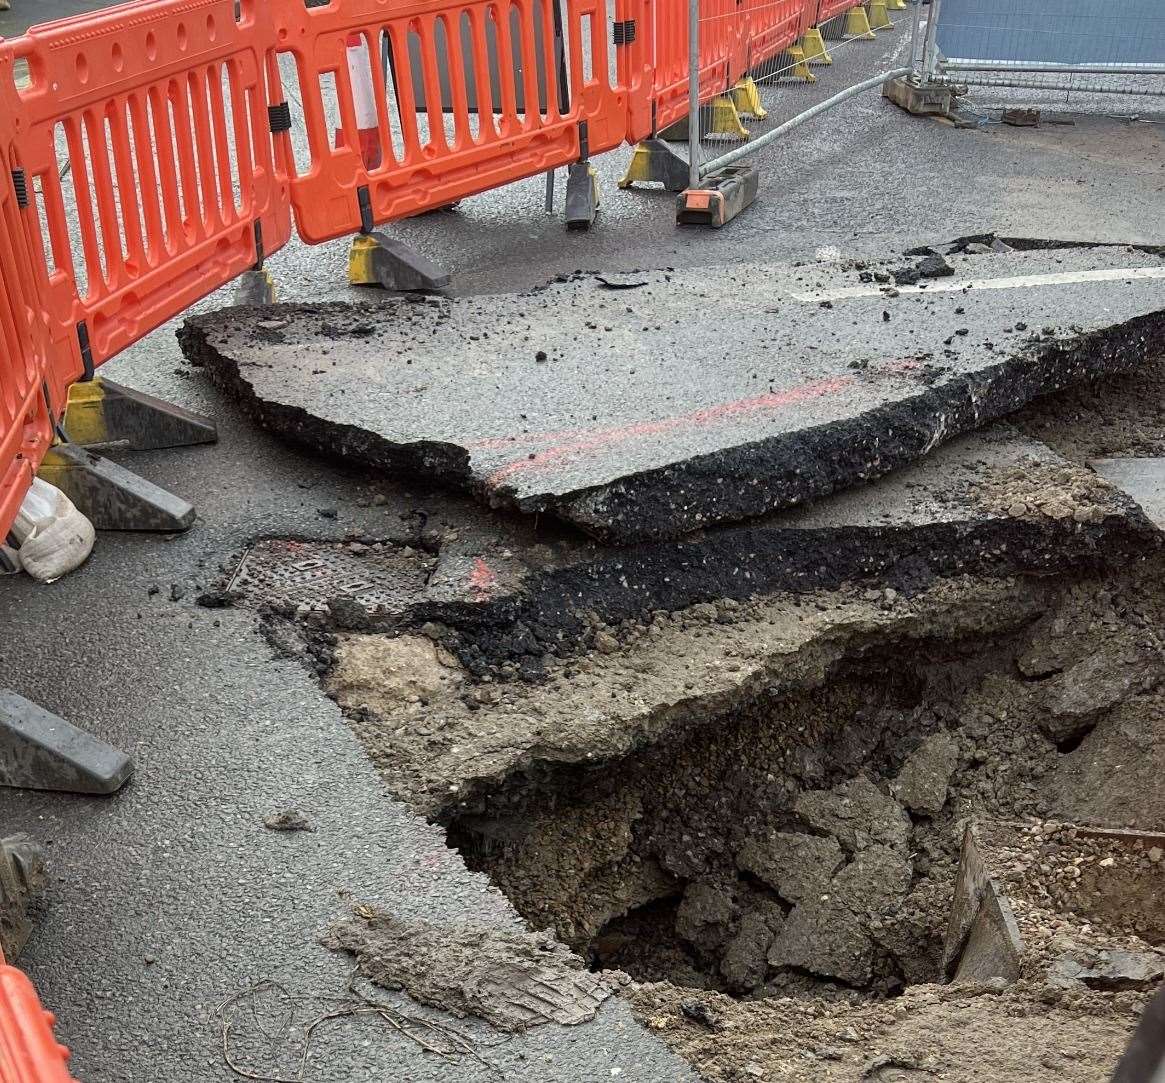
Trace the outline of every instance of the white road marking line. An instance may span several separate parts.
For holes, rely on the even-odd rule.
[[[951,278],[930,280],[924,285],[893,286],[863,285],[821,292],[793,293],[794,300],[806,302],[836,301],[852,298],[885,296],[884,289],[896,288],[900,295],[926,293],[960,292],[967,289],[975,291],[1063,285],[1093,282],[1120,282],[1137,279],[1165,279],[1165,266],[1155,267],[1116,268],[1028,275],[987,279],[957,279]]]

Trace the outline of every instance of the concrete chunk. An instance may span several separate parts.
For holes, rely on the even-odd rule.
[[[958,743],[952,735],[944,731],[925,739],[916,751],[910,755],[891,788],[896,798],[912,811],[932,815],[940,812],[946,801],[950,779],[957,765],[959,752]]]
[[[839,784],[831,790],[813,791],[799,795],[794,806],[796,813],[812,827],[834,835],[845,849],[851,852],[861,850],[872,843],[878,843],[905,851],[911,831],[909,819],[900,805],[882,792],[864,775]]]
[[[777,832],[765,838],[750,839],[737,855],[737,863],[740,868],[758,877],[789,902],[797,902],[820,894],[827,889],[834,873],[843,862],[841,847],[834,837],[819,837],[801,833]]]

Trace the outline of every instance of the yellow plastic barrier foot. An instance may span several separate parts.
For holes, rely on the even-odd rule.
[[[799,78],[809,83],[817,82],[816,76],[810,70],[804,51],[800,45],[789,47],[787,54],[792,63],[789,74],[795,78]]]
[[[728,136],[746,140],[750,138],[751,134],[741,121],[735,103],[730,95],[717,95],[706,108],[710,109],[710,120],[703,134],[710,135]]]
[[[768,114],[762,103],[757,85],[751,77],[745,76],[732,88],[730,93],[735,107],[740,114],[750,115],[757,119],[765,119]]]
[[[662,139],[655,138],[642,141],[635,147],[631,162],[625,175],[618,183],[619,188],[627,189],[636,183],[662,183],[668,192],[681,192],[687,187],[689,176],[688,163],[672,151]]]
[[[442,268],[404,243],[378,231],[354,236],[349,255],[349,283],[354,286],[375,286],[394,291],[438,291],[450,285],[451,276]]]
[[[163,400],[113,382],[99,376],[90,381],[75,383],[70,388],[63,426],[71,442],[83,446],[124,443],[136,451],[214,443],[218,439],[215,421]]]
[[[905,10],[909,7],[905,0],[886,0],[886,6],[888,10],[897,11]]]
[[[867,12],[869,24],[873,31],[893,29],[894,25],[887,12],[887,0],[869,0]]]
[[[807,30],[800,41],[799,46],[804,52],[806,62],[810,65],[832,65],[833,60],[828,51],[820,28],[814,27]]]
[[[866,10],[863,6],[858,5],[845,13],[844,33],[846,38],[859,38],[867,40],[873,40],[877,37],[871,26]]]

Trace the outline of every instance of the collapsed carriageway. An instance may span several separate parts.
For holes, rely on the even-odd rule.
[[[488,537],[420,524],[410,541],[366,538],[330,547],[352,566],[389,568],[394,589],[372,606],[337,592],[294,603],[241,570],[226,587],[230,600],[260,607],[274,643],[307,660],[342,707],[394,793],[444,828],[471,868],[486,873],[533,928],[550,929],[597,971],[619,970],[646,984],[628,995],[656,1012],[667,988],[688,999],[688,1023],[706,1027],[700,997],[835,1004],[879,1003],[953,976],[943,945],[967,819],[1160,824],[1165,813],[1148,780],[1157,743],[1162,646],[1159,535],[1136,505],[1085,468],[1087,435],[1058,439],[1090,392],[1069,392],[1030,409],[1019,423],[958,440],[902,472],[811,506],[705,530],[696,537],[616,546],[557,535]],[[1115,379],[1121,412],[1157,390],[1157,370]],[[1160,936],[1143,925],[1118,931],[1152,953]],[[253,548],[246,561],[271,560],[278,538]]]

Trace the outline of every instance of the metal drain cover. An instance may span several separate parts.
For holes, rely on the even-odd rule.
[[[246,552],[228,587],[254,604],[325,610],[329,599],[347,597],[373,613],[400,613],[425,598],[427,582],[437,559],[427,553],[386,543],[325,543],[270,539],[259,542]]]

